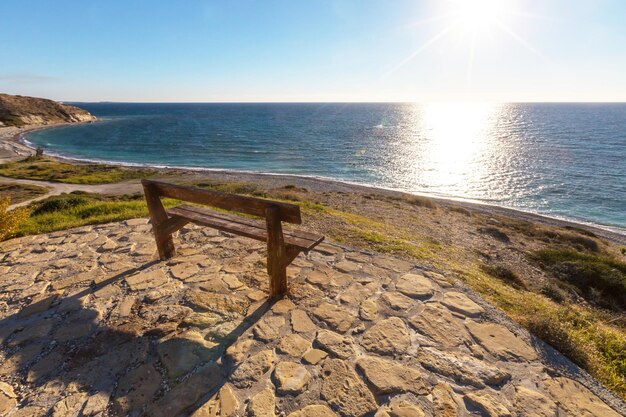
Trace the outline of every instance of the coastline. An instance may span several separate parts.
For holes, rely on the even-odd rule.
[[[0,163],[8,163],[29,156],[33,154],[32,150],[33,149],[19,142],[19,136],[25,132],[37,130],[39,128],[45,128],[45,127],[36,126],[16,127],[10,126],[8,127],[0,127]]]
[[[450,197],[445,197],[424,193],[411,193],[406,191],[385,187],[363,184],[331,178],[298,174],[261,172],[199,167],[182,167],[119,162],[77,158],[55,154],[46,154],[55,160],[71,164],[99,164],[134,168],[149,168],[166,173],[180,173],[189,176],[224,180],[224,176],[229,181],[268,182],[277,186],[282,186],[296,182],[296,186],[318,191],[329,191],[370,193],[374,192],[390,196],[417,196],[431,199],[440,205],[474,210],[486,215],[496,215],[550,226],[582,228],[618,244],[626,245],[626,231],[614,226],[603,225],[580,219],[569,219],[476,201]],[[12,162],[33,155],[36,147],[29,145],[23,135],[29,132],[77,124],[75,123],[57,123],[48,125],[29,125],[22,127],[0,127],[0,163]]]

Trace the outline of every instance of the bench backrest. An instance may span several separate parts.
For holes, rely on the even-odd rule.
[[[186,186],[176,185],[159,181],[149,180],[143,179],[142,184],[146,190],[159,196],[181,200],[188,202],[210,206],[226,210],[238,212],[261,217],[265,217],[267,208],[274,208],[278,210],[280,220],[288,223],[301,224],[302,221],[299,206],[292,204],[257,198],[238,195]]]

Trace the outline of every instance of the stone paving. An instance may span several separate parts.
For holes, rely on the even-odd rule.
[[[248,239],[231,237],[206,228],[185,227],[177,237],[178,256],[168,262],[155,261],[155,244],[145,220],[135,220],[17,239],[0,244],[0,416],[234,416],[347,417],[373,415],[378,417],[467,416],[620,416],[582,384],[546,364],[539,345],[511,324],[494,319],[487,306],[452,285],[450,278],[398,259],[323,244],[306,256],[301,254],[289,268],[290,296],[272,305],[266,301],[268,278],[265,272],[265,246]]]

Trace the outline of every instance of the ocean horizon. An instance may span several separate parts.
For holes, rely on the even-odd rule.
[[[97,123],[62,126],[27,133],[24,138],[35,146],[42,146],[47,153],[76,159],[121,164],[251,172],[307,176],[499,206],[602,227],[626,234],[626,103],[437,103],[425,104],[403,103],[102,103],[76,103],[99,118]]]

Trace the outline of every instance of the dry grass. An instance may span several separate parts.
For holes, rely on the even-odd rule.
[[[15,234],[16,232],[26,220],[29,215],[28,209],[23,208],[19,208],[9,211],[8,209],[11,204],[11,199],[8,197],[0,197],[0,241],[1,241]]]
[[[6,184],[0,184],[0,195],[11,198],[12,205],[13,204],[28,200],[44,195],[48,192],[48,188],[32,185],[27,185],[11,183]]]

